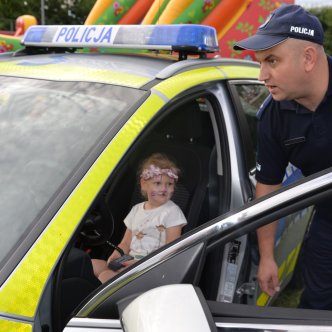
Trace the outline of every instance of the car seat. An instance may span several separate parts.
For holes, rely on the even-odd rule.
[[[94,276],[91,259],[87,253],[77,248],[73,247],[62,259],[56,276],[56,282],[54,288],[55,295],[54,298],[53,309],[55,314],[54,317],[53,327],[55,331],[63,329],[70,318],[77,305],[91,293],[101,285],[101,282]]]
[[[188,224],[183,228],[184,233],[207,221],[210,217],[208,192],[210,160],[215,144],[213,129],[209,113],[201,110],[197,100],[186,103],[164,116],[160,115],[161,121],[140,140],[133,147],[128,153],[128,158],[117,170],[118,174],[112,179],[111,187],[105,199],[112,213],[116,230],[109,241],[117,245],[121,241],[125,228],[123,221],[132,206],[144,200],[140,192],[139,179],[137,173],[141,162],[152,154],[157,152],[165,154],[174,161],[181,171],[180,177],[172,199],[183,211],[187,219]]]

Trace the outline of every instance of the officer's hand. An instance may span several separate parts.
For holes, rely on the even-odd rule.
[[[257,277],[261,290],[270,296],[273,296],[275,293],[280,291],[280,287],[278,275],[278,267],[274,259],[261,259],[259,265]]]

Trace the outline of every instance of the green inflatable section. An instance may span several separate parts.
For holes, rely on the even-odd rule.
[[[117,0],[112,3],[96,21],[94,24],[99,25],[113,25],[118,23],[118,22],[127,12],[134,4],[137,0]]]
[[[152,22],[150,23],[152,24],[156,24],[160,16],[163,12],[167,6],[170,1],[171,0],[165,0],[158,10]]]
[[[2,34],[0,34],[0,53],[17,51],[19,49],[23,48],[23,47],[20,42],[20,38],[11,38],[6,35]]]
[[[170,23],[175,24],[181,24],[185,23],[198,24],[213,11],[215,7],[219,4],[221,0],[196,0],[191,4],[172,22]]]

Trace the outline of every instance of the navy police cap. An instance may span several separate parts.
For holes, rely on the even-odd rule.
[[[255,35],[235,43],[234,48],[236,50],[241,50],[246,49],[256,51],[265,50],[277,45],[289,38],[293,38],[310,41],[321,45],[323,44],[324,34],[322,26],[318,18],[308,12],[298,5],[282,5],[282,6],[273,11],[267,18],[265,22],[259,27]]]

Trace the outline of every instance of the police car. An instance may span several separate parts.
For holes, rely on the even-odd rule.
[[[305,185],[260,202],[257,206],[250,203],[248,209],[241,206],[253,199],[256,131],[256,112],[269,93],[258,79],[259,64],[242,60],[215,58],[212,54],[219,49],[214,28],[196,25],[162,25],[158,26],[33,26],[23,36],[21,51],[0,55],[0,134],[1,138],[0,189],[1,236],[0,251],[0,331],[121,331],[119,307],[127,305],[137,295],[161,285],[188,283],[200,288],[206,299],[216,304],[244,304],[253,311],[274,301],[259,291],[255,278],[258,260],[255,228],[278,218],[280,223],[276,249],[282,287],[286,286],[295,269],[303,239],[312,214],[313,199],[331,187],[331,174],[312,180],[308,193]],[[122,238],[124,230],[123,219],[133,205],[141,200],[136,174],[139,163],[152,152],[162,152],[174,159],[182,172],[173,198],[183,211],[188,221],[181,238],[149,255],[104,284],[97,283],[90,268],[90,258],[107,258]],[[297,171],[289,168],[288,178],[297,178]]]

